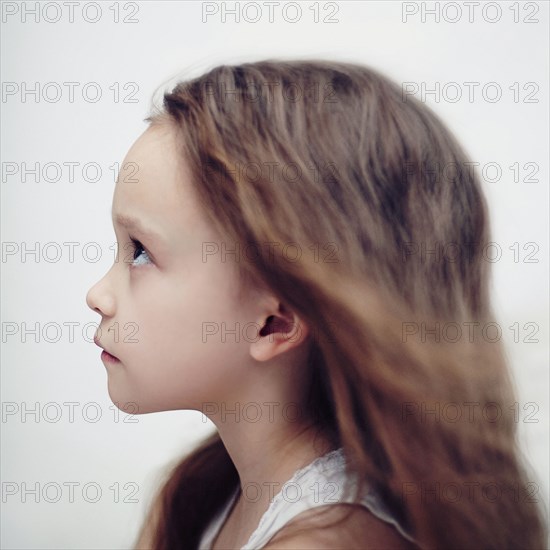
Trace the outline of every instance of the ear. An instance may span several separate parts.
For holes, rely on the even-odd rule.
[[[258,339],[251,343],[250,350],[251,356],[258,361],[266,361],[275,357],[287,351],[300,346],[307,338],[309,334],[309,328],[298,316],[288,309],[281,302],[276,302],[270,314],[266,315],[261,319],[259,324],[261,327],[258,334]]]

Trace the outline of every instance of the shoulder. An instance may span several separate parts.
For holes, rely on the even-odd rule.
[[[290,523],[286,525],[264,546],[262,550],[303,550],[315,548],[319,550],[341,548],[351,549],[355,548],[370,549],[412,550],[417,547],[401,536],[394,526],[378,518],[363,506],[347,504],[333,504],[308,510],[300,514]],[[330,523],[342,520],[337,525],[331,526]]]

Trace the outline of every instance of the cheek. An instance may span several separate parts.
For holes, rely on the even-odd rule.
[[[213,273],[203,272],[183,282],[175,280],[156,285],[151,284],[142,298],[134,302],[139,328],[136,339],[140,342],[125,346],[124,356],[127,373],[128,394],[139,395],[142,403],[140,411],[146,408],[157,410],[176,408],[194,408],[201,410],[206,401],[219,399],[241,386],[247,363],[250,359],[248,349],[258,331],[249,321],[239,304],[233,300],[235,289],[231,279],[217,276]]]

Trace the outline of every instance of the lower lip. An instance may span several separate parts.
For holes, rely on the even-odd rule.
[[[101,358],[104,362],[113,363],[118,363],[120,362],[119,359],[118,359],[107,352],[105,351],[104,350],[101,354]]]

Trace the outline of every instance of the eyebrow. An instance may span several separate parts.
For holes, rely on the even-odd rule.
[[[148,237],[158,242],[163,242],[163,240],[160,233],[150,228],[143,224],[141,220],[132,216],[120,213],[113,216],[114,221],[119,225],[140,235],[146,237]]]

